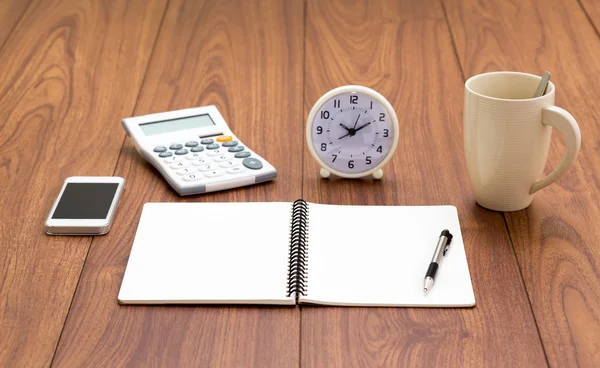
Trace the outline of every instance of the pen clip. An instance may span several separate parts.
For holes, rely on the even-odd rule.
[[[445,256],[448,250],[453,237],[451,233],[446,229],[443,232],[442,230],[441,236],[447,237],[446,238],[447,240],[443,251],[442,256]]]
[[[450,246],[450,242],[447,242],[444,248],[443,255],[444,257],[446,254],[446,253],[448,250]]]

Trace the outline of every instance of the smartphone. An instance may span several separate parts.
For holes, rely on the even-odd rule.
[[[90,176],[74,176],[66,179],[58,196],[53,205],[47,218],[45,226],[47,235],[100,235],[108,233],[112,225],[116,210],[125,185],[125,180],[120,177]]]

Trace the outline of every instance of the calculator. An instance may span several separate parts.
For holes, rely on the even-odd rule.
[[[272,180],[277,177],[277,171],[269,162],[245,145],[232,133],[221,114],[214,105],[132,117],[123,119],[122,124],[141,156],[158,170],[174,190],[181,195],[191,195],[228,189],[255,184]]]

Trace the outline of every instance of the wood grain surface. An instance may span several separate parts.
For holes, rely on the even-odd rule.
[[[276,367],[427,366],[594,367],[600,363],[600,138],[600,36],[600,2],[592,0],[517,0],[500,1],[454,0],[238,0],[226,1],[196,0],[8,0],[0,1],[0,181],[2,196],[0,230],[0,366],[272,366]],[[299,198],[321,203],[398,205],[453,204],[458,209],[477,305],[467,309],[185,306],[119,306],[117,297],[143,203],[154,201],[292,201]],[[548,69],[557,88],[556,104],[573,113],[582,130],[582,148],[576,164],[557,182],[538,193],[529,209],[504,215],[476,206],[464,163],[462,133],[463,85],[465,78],[485,71],[516,70],[538,74]],[[276,181],[239,189],[181,198],[135,150],[119,123],[124,117],[215,103],[239,138],[271,162],[280,171]],[[344,84],[361,84],[376,89],[389,99],[399,116],[401,132],[398,149],[379,182],[319,179],[318,167],[305,146],[305,120],[314,102],[326,91]],[[44,234],[43,223],[64,179],[73,175],[121,175],[128,181],[112,232],[102,237],[52,237]],[[551,144],[546,173],[558,164],[564,151],[563,139],[556,133]]]
[[[506,214],[507,222],[548,360],[551,366],[590,367],[600,365],[600,258],[599,193],[600,163],[598,159],[600,130],[598,123],[600,107],[597,97],[600,93],[597,77],[600,73],[600,39],[577,1],[552,0],[543,2],[532,1],[490,2],[445,0],[450,25],[462,67],[466,78],[481,72],[496,70],[515,70],[539,74],[545,69],[550,71],[557,89],[556,104],[571,112],[580,124],[582,135],[582,148],[576,164],[556,183],[537,193],[532,205],[526,210]],[[550,150],[546,173],[556,166],[565,151],[559,132],[554,132],[554,137]],[[584,1],[592,19],[598,16],[596,3]]]
[[[23,14],[26,10],[30,2],[29,0],[24,0],[20,1],[4,1],[0,2],[0,52],[2,47],[14,28],[17,23],[21,18]]]
[[[596,0],[580,0],[580,4],[591,22],[595,29],[597,34],[600,36],[600,3]]]
[[[318,179],[318,167],[309,152],[305,152],[304,193],[306,200],[338,204],[420,205],[453,204],[458,209],[477,305],[474,309],[352,308],[302,308],[302,365],[311,367],[416,366],[544,366],[546,361],[502,215],[477,207],[471,192],[463,156],[462,126],[463,82],[441,6],[437,1],[412,2],[370,1],[362,5],[341,2],[308,1],[307,14],[305,116],[318,98],[329,89],[345,84],[362,84],[376,89],[390,101],[398,114],[401,133],[397,152],[386,168],[381,182]],[[491,259],[497,267],[489,267]]]
[[[91,242],[91,237],[52,237],[44,234],[44,221],[65,177],[75,175],[112,175],[124,135],[118,121],[121,116],[131,112],[137,97],[163,8],[161,2],[134,1],[111,5],[94,1],[33,1],[9,38],[0,54],[0,186],[2,190],[2,221],[0,238],[0,366],[46,366],[50,364]],[[123,70],[128,71],[115,78]]]
[[[186,1],[171,0],[135,111],[135,115],[213,104],[217,106],[232,129],[240,139],[279,169],[279,177],[273,182],[227,191],[183,198],[178,196],[158,173],[135,150],[127,138],[116,172],[128,180],[126,192],[112,231],[108,235],[94,240],[55,358],[56,366],[251,366],[297,367],[299,356],[299,309],[291,307],[277,308],[211,306],[119,306],[117,297],[143,204],[150,201],[180,201],[203,202],[236,201],[292,201],[301,196],[302,174],[301,167],[302,141],[290,137],[302,137],[303,36],[303,3],[283,0],[244,0],[224,2],[190,0]],[[199,223],[197,238],[190,241],[201,241],[203,229]]]

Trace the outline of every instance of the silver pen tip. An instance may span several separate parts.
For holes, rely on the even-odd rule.
[[[427,292],[432,287],[434,283],[434,279],[433,278],[428,276],[428,277],[425,278],[424,283],[424,292]]]

